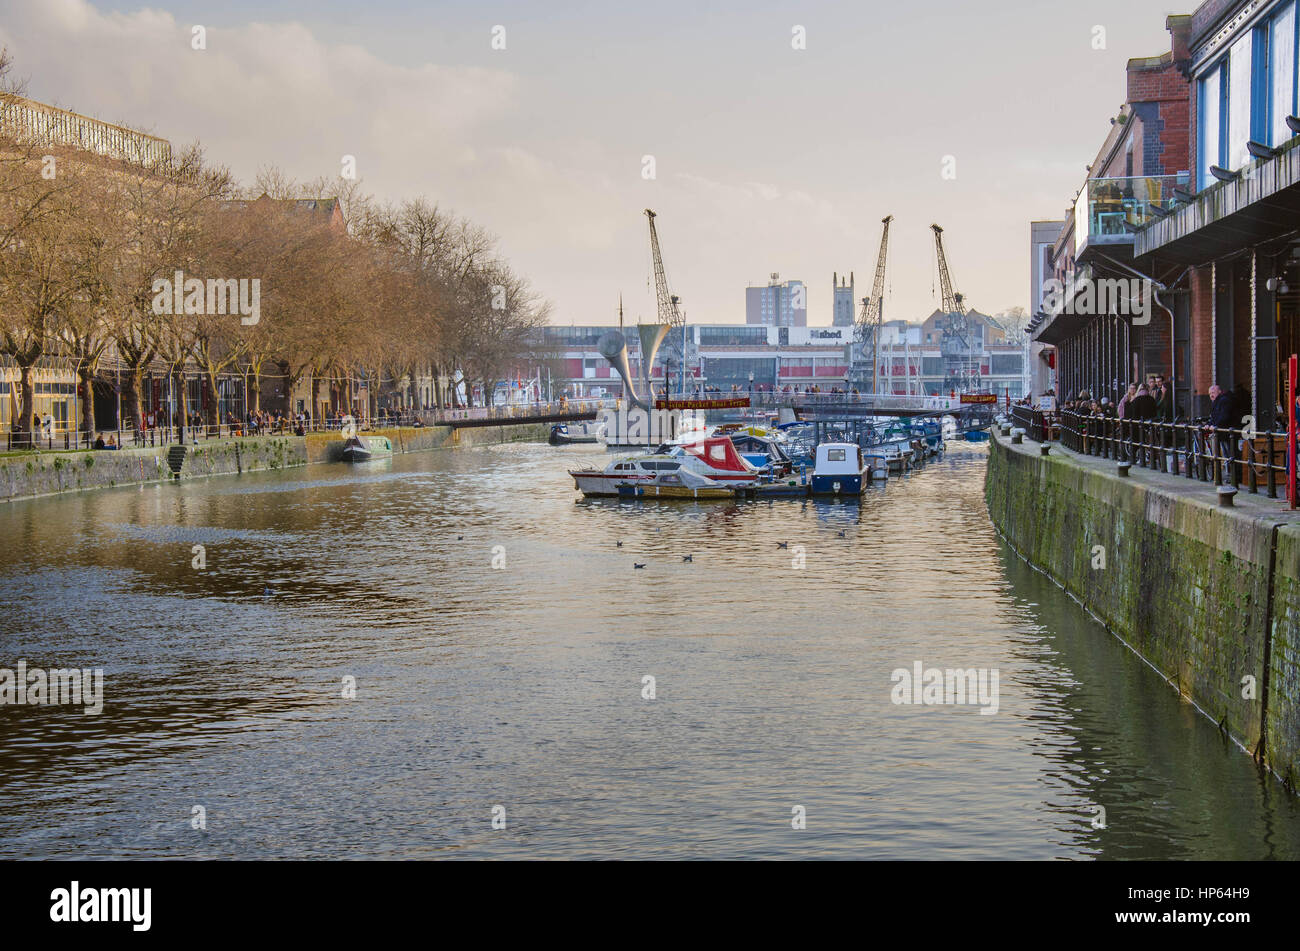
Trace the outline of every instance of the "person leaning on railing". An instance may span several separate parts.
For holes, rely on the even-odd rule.
[[[1227,480],[1230,473],[1228,468],[1232,463],[1234,439],[1229,431],[1234,421],[1234,395],[1223,390],[1217,383],[1211,386],[1209,393],[1212,400],[1211,409],[1211,424],[1216,457],[1225,462],[1221,477]]]

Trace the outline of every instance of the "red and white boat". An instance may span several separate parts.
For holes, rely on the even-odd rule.
[[[757,468],[740,456],[730,438],[719,436],[673,445],[665,451],[633,457],[623,457],[611,462],[603,471],[593,468],[569,470],[577,488],[586,496],[618,496],[619,486],[646,484],[662,473],[685,469],[732,488],[742,488],[758,484],[765,470]]]

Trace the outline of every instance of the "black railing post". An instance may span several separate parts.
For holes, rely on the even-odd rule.
[[[1270,499],[1276,499],[1275,458],[1275,454],[1274,449],[1276,442],[1275,436],[1271,433],[1266,435],[1267,443],[1267,494]]]
[[[1235,462],[1235,458],[1237,454],[1237,440],[1230,428],[1228,431],[1228,443],[1226,451],[1226,464],[1228,468],[1229,479],[1233,488],[1240,490],[1241,475],[1240,468]]]
[[[1260,476],[1255,468],[1255,439],[1247,437],[1242,429],[1242,456],[1247,462],[1247,472],[1245,472],[1245,486],[1251,490],[1251,495],[1260,495]]]

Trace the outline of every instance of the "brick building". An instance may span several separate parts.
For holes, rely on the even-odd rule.
[[[1094,294],[1093,287],[1110,291],[1150,279],[1163,286],[1165,281],[1145,270],[1135,253],[1135,234],[1176,207],[1179,194],[1192,186],[1190,89],[1187,68],[1192,16],[1170,16],[1165,23],[1171,38],[1170,50],[1158,56],[1128,60],[1126,98],[1122,104],[1053,245],[1046,269],[1064,292],[1054,303],[1042,303],[1029,328],[1038,351],[1056,348],[1039,358],[1055,364],[1057,384],[1064,395],[1087,389],[1095,397],[1118,399],[1127,383],[1157,372],[1173,380],[1185,403],[1191,385],[1184,351],[1189,331],[1187,307],[1178,294],[1157,294],[1144,302],[1125,293]]]
[[[1037,341],[1057,347],[1061,390],[1116,396],[1121,384],[1157,372],[1177,381],[1176,406],[1188,417],[1208,414],[1210,385],[1248,392],[1250,411],[1262,429],[1273,426],[1275,402],[1284,398],[1286,358],[1300,350],[1300,238],[1296,224],[1300,203],[1300,120],[1297,107],[1300,15],[1296,0],[1207,0],[1190,15],[1168,17],[1171,52],[1153,59],[1129,61],[1128,97],[1077,200],[1053,254],[1053,271],[1066,285],[1064,299],[1038,313],[1030,329]],[[1154,291],[1149,324],[1118,314],[1071,314],[1068,302],[1090,282],[1116,275],[1150,281]]]

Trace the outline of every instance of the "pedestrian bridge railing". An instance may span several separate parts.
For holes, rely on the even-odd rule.
[[[518,421],[525,422],[531,419],[545,419],[568,416],[573,417],[596,414],[602,409],[615,407],[617,400],[610,398],[594,399],[565,399],[542,402],[521,403],[498,406],[438,410],[426,414],[429,425],[453,424],[461,422],[500,421]]]
[[[886,415],[895,410],[902,412],[956,412],[964,407],[960,397],[929,395],[883,394],[834,392],[801,393],[775,390],[736,394],[749,397],[753,406],[778,407],[787,406],[834,409],[845,408],[858,408],[864,412],[874,410]]]

